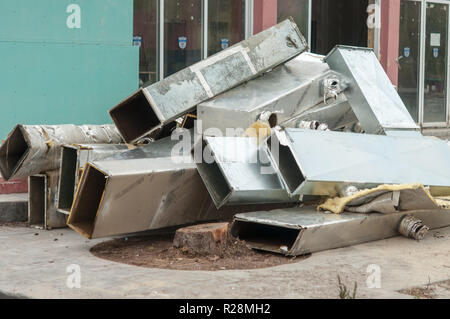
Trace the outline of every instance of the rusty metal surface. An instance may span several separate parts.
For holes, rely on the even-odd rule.
[[[301,255],[331,249],[349,246],[372,241],[379,240],[399,235],[398,227],[405,216],[411,215],[421,220],[431,229],[443,228],[450,225],[450,210],[422,210],[385,214],[372,213],[368,214],[347,213],[336,214],[317,212],[315,205],[300,208],[282,209],[270,211],[262,211],[236,215],[231,228],[232,234],[246,241],[247,245],[252,248],[292,256]]]
[[[255,77],[293,58],[308,49],[306,41],[301,34],[293,20],[286,20],[262,32],[236,44],[206,59],[180,71],[160,81],[140,90],[109,111],[110,115],[127,143],[131,143],[170,122],[193,110],[197,105]]]
[[[69,125],[56,125],[52,126],[48,125],[17,125],[4,142],[0,148],[0,171],[2,175],[6,180],[25,177],[60,168],[60,154],[62,145],[74,143],[84,143],[88,144],[107,143],[119,144],[123,141],[119,133],[113,125],[85,125],[81,126]]]

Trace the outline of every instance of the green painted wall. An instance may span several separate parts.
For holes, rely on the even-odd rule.
[[[0,139],[5,138],[8,133],[17,123],[30,124],[96,124],[111,123],[107,111],[138,88],[138,76],[139,54],[138,47],[132,46],[133,14],[133,0],[0,0],[1,17],[0,22]],[[78,5],[80,15],[73,11],[67,12],[67,7],[72,4]]]

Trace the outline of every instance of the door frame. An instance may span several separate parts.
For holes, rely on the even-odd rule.
[[[158,0],[157,5],[158,14],[157,47],[158,47],[157,54],[157,75],[158,81],[162,80],[164,77],[164,37],[165,33],[164,26],[164,0]],[[208,57],[208,0],[201,0],[202,20],[202,40],[201,59],[204,59]],[[245,0],[244,11],[244,38],[246,39],[253,35],[253,14],[254,0]]]
[[[420,50],[419,73],[419,125],[424,128],[441,128],[449,126],[449,107],[450,77],[449,67],[450,55],[449,48],[450,50],[450,34],[449,30],[450,22],[450,1],[446,0],[407,0],[410,1],[421,1],[421,24],[420,28],[421,32],[420,37]],[[426,51],[425,53],[426,41],[426,12],[428,3],[438,3],[447,5],[447,37],[446,50],[447,54],[446,79],[446,101],[445,99],[446,111],[445,122],[424,122],[424,98],[425,86],[424,88],[425,80],[425,59]]]

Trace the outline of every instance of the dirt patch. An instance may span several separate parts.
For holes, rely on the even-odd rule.
[[[113,261],[142,267],[181,270],[200,270],[211,271],[241,269],[258,269],[299,262],[307,257],[303,257],[291,258],[269,253],[256,251],[249,249],[244,242],[236,239],[230,239],[227,244],[222,247],[217,255],[201,255],[193,253],[185,248],[180,249],[173,247],[173,240],[174,234],[168,235],[156,235],[148,237],[137,237],[116,239],[101,243],[91,248],[91,253],[97,257]]]
[[[421,287],[417,287],[405,289],[398,292],[405,294],[410,295],[418,299],[430,299],[445,298],[449,298],[450,294],[450,280],[434,283],[430,283]]]

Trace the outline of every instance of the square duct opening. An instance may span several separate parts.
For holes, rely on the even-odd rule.
[[[76,195],[74,203],[69,216],[68,225],[72,228],[86,237],[91,238],[93,233],[94,225],[98,210],[102,200],[106,185],[107,177],[104,173],[98,170],[94,167],[88,164],[83,173],[81,183]]]
[[[131,143],[141,137],[160,124],[160,121],[157,116],[142,90],[142,89],[109,111],[110,116],[114,122],[121,135],[127,143]]]

